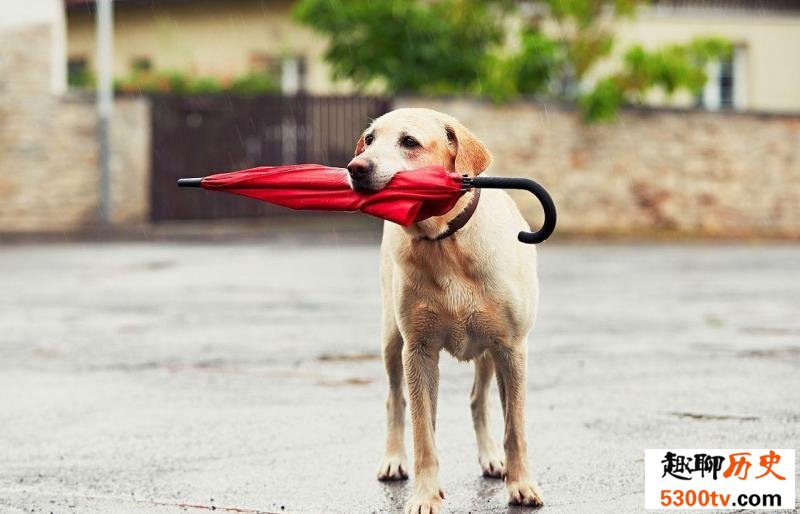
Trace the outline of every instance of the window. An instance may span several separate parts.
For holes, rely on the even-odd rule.
[[[69,57],[67,64],[67,78],[68,86],[72,88],[84,88],[90,86],[92,81],[90,72],[89,72],[87,59],[84,57]]]
[[[720,61],[713,61],[709,62],[706,69],[707,77],[707,82],[701,94],[698,98],[698,106],[711,110],[740,110],[746,108],[745,83],[745,59],[746,55],[744,47],[735,47],[731,57]]]
[[[283,93],[291,95],[305,90],[306,74],[306,62],[304,57],[300,56],[295,56],[277,57],[272,55],[261,53],[253,53],[250,57],[250,73],[264,73],[271,78],[274,79],[276,84],[280,83],[280,88]]]
[[[132,73],[144,73],[152,71],[153,68],[151,58],[144,56],[139,56],[131,59],[130,66]]]
[[[305,90],[306,67],[304,57],[287,57],[282,60],[281,73],[281,89],[284,94],[296,94]]]
[[[720,107],[723,109],[732,109],[734,104],[733,99],[734,88],[733,67],[732,59],[725,59],[719,63],[719,74],[718,81],[719,85]]]

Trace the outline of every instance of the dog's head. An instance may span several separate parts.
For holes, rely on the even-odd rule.
[[[419,168],[428,165],[443,165],[448,171],[473,176],[485,170],[491,162],[491,156],[483,143],[453,117],[430,109],[414,108],[405,108],[390,112],[376,119],[364,132],[356,144],[355,155],[347,167],[352,188],[360,192],[374,192],[383,189],[397,172]]]

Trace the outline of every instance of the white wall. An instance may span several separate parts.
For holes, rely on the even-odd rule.
[[[621,24],[617,36],[617,47],[620,51],[638,42],[649,49],[670,43],[683,43],[699,36],[721,36],[736,44],[739,62],[735,64],[741,80],[740,97],[736,99],[738,107],[760,111],[800,112],[800,61],[797,57],[797,52],[800,48],[800,17],[797,13],[785,14],[754,14],[745,12],[705,11],[686,9],[668,10],[642,9],[640,16],[633,21]]]
[[[66,89],[66,32],[64,6],[62,0],[30,0],[25,2],[8,0],[2,0],[2,16],[0,16],[0,30],[11,30],[32,25],[49,24],[51,28],[51,43],[49,48],[42,48],[41,52],[49,52],[51,66],[50,83],[51,91],[56,94],[62,94]]]
[[[53,18],[56,7],[62,3],[58,0],[35,0],[24,2],[9,0],[3,0],[2,4],[2,16],[0,16],[0,28],[29,25],[40,23],[49,23]]]

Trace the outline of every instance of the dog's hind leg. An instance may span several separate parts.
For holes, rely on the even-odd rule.
[[[387,422],[387,430],[386,451],[378,470],[378,480],[400,480],[408,478],[408,468],[404,440],[405,408],[406,401],[403,395],[404,372],[402,358],[403,340],[397,327],[392,313],[384,313],[384,318],[383,339],[383,359],[389,382],[389,391],[386,404]]]
[[[505,423],[504,438],[504,445],[506,460],[506,481],[510,504],[532,506],[537,507],[542,505],[542,494],[539,488],[529,475],[527,459],[527,443],[525,431],[525,408],[527,388],[527,347],[525,339],[511,343],[510,347],[504,346],[494,349],[493,354]]]
[[[490,435],[488,405],[488,393],[494,373],[494,363],[490,355],[484,354],[475,359],[475,376],[470,398],[470,403],[474,428],[478,447],[478,460],[483,472],[483,476],[494,478],[503,478],[505,474],[505,464],[503,455]]]

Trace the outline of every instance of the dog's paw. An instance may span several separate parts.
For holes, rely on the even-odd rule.
[[[496,449],[479,452],[479,463],[482,469],[483,476],[489,478],[496,478],[501,479],[505,477],[505,463],[501,453]]]
[[[518,505],[534,507],[540,507],[543,505],[542,492],[534,481],[521,481],[519,482],[510,482],[507,486],[509,494],[509,505]]]
[[[378,480],[385,481],[404,480],[408,478],[408,468],[405,456],[401,455],[386,455],[378,468],[377,476]]]
[[[405,510],[405,514],[439,514],[441,510],[442,500],[444,497],[444,493],[441,489],[437,491],[439,492],[432,495],[419,495],[415,494],[407,504]]]

